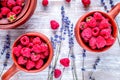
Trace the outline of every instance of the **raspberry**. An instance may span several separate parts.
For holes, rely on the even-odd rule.
[[[53,20],[51,20],[50,23],[52,29],[54,30],[59,28],[59,23],[57,21]]]
[[[29,58],[31,56],[30,49],[25,47],[21,49],[21,54],[25,57]]]
[[[93,37],[89,40],[89,45],[92,49],[96,49],[96,39],[97,38]]]
[[[90,5],[91,1],[89,0],[82,0],[82,2],[84,6],[84,7],[88,7]]]
[[[69,67],[70,62],[69,58],[64,58],[60,60],[60,63],[65,67]]]
[[[16,4],[19,6],[21,6],[21,7],[25,5],[25,0],[16,0]]]
[[[68,3],[72,1],[70,0],[66,0],[67,3],[68,1]]]
[[[38,69],[39,69],[43,66],[44,62],[41,58],[40,60],[36,62],[35,68]]]
[[[87,26],[86,22],[81,22],[80,25],[80,30],[85,30],[83,29],[87,28]]]
[[[22,56],[21,56],[19,57],[18,58],[18,64],[23,65],[25,65],[27,62],[27,58],[26,58]]]
[[[110,36],[107,40],[106,38],[106,46],[110,46],[113,45],[114,41],[115,43],[115,38],[111,36],[111,38]]]
[[[102,14],[98,12],[95,12],[93,16],[96,20],[101,21],[103,18]]]
[[[32,49],[33,47],[33,43],[29,43],[28,46],[29,49]]]
[[[3,17],[1,13],[0,14],[0,19],[4,18]]]
[[[8,8],[14,8],[12,7],[16,6],[16,4],[15,0],[8,0],[7,3]]]
[[[47,49],[44,53],[45,56],[47,57],[49,55],[49,51]]]
[[[22,47],[18,46],[13,48],[13,52],[15,55],[15,56],[19,57],[21,54],[20,55]]]
[[[30,70],[31,69],[35,67],[35,63],[33,61],[29,60],[28,61],[26,65],[26,69]]]
[[[81,35],[85,42],[87,42],[92,36],[92,32],[91,28],[87,28],[82,31]]]
[[[54,71],[54,76],[55,78],[59,78],[60,77],[62,72],[60,71],[62,70],[56,69]]]
[[[95,18],[92,17],[89,21],[87,19],[87,24],[88,26],[94,28],[92,27],[96,27],[97,23],[95,19]]]
[[[105,47],[106,43],[106,41],[102,36],[98,36],[96,39],[96,44],[98,49]]]
[[[111,35],[111,30],[109,29],[102,29],[100,33],[100,35],[104,37],[106,39],[108,39]]]
[[[24,36],[20,38],[20,43],[21,41],[22,45],[26,45],[25,46],[29,44],[29,37],[28,36]]]
[[[13,12],[9,12],[7,15],[7,17],[8,21],[12,22],[16,20],[16,14]]]
[[[39,37],[37,37],[33,39],[33,44],[41,44],[42,42]]]
[[[94,36],[98,36],[100,29],[97,27],[96,27],[92,29],[92,35]]]
[[[41,52],[46,52],[44,51],[48,50],[48,46],[45,44],[43,43],[39,46],[41,46]]]
[[[40,53],[42,49],[40,45],[39,44],[35,44],[32,49],[35,53]]]
[[[12,12],[13,12],[17,15],[22,11],[22,7],[18,6],[16,6],[12,8]]]
[[[31,60],[34,61],[38,61],[40,58],[40,54],[35,53],[31,53]]]
[[[7,1],[9,0],[1,0],[0,3],[2,7],[6,7],[7,5]]]
[[[47,6],[49,2],[47,1],[49,0],[43,0],[42,3],[43,6]]]
[[[47,57],[43,54],[45,53],[40,53],[40,57],[41,59],[45,59]]]
[[[7,15],[10,11],[10,9],[6,7],[2,7],[1,9],[1,13],[3,16],[7,16]]]
[[[108,21],[107,19],[103,19],[100,23],[99,27],[100,29],[104,29],[110,27],[111,25]]]

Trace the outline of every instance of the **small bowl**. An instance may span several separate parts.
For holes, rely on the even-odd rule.
[[[16,20],[12,22],[8,22],[8,20],[6,19],[1,19],[0,22],[0,29],[10,29],[15,28],[25,23],[32,15],[33,14],[37,4],[37,0],[25,0],[25,4],[21,13],[17,16]]]

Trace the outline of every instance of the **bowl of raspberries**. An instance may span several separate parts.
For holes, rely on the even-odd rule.
[[[8,29],[15,28],[21,25],[27,21],[32,15],[36,7],[37,1],[38,0],[0,0],[0,29]]]
[[[50,63],[52,59],[53,55],[53,50],[52,46],[50,42],[46,36],[40,33],[35,32],[32,32],[24,34],[16,39],[12,47],[12,58],[16,66],[20,69],[27,72],[37,72],[41,71],[47,67]]]
[[[115,21],[114,20],[115,16],[120,12],[115,10],[118,10],[118,8],[114,7],[116,9],[111,10],[108,14],[100,11],[96,11],[90,12],[82,16],[78,21],[75,28],[75,35],[78,42],[84,49],[94,52],[102,52],[109,49],[115,42],[115,41],[117,37],[117,26]]]

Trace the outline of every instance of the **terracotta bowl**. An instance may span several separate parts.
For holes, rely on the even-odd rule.
[[[25,0],[25,4],[21,13],[17,16],[16,20],[12,22],[8,22],[8,20],[6,19],[1,19],[0,22],[0,29],[10,29],[15,28],[25,23],[32,15],[33,14],[37,4],[37,0]]]
[[[22,35],[15,40],[12,47],[12,58],[14,63],[13,64],[11,68],[2,76],[2,80],[9,80],[10,78],[11,77],[17,72],[21,70],[29,73],[34,73],[39,72],[43,70],[47,67],[48,67],[52,60],[53,56],[53,50],[52,45],[49,39],[44,35],[40,33],[34,32],[29,32],[31,33],[27,33]],[[18,64],[15,56],[13,53],[13,47],[15,47],[18,43],[21,37],[24,36],[26,36],[24,35],[31,37],[40,37],[43,42],[44,40],[44,44],[45,42],[48,46],[49,51],[49,55],[47,59],[47,60],[42,67],[38,69],[28,70],[27,69],[23,67]]]
[[[87,13],[80,18],[79,19],[77,22],[75,29],[75,34],[77,41],[80,45],[82,47],[87,50],[94,52],[102,52],[107,50],[112,46],[105,47],[101,49],[91,49],[83,40],[80,33],[80,29],[79,26],[81,22],[85,20],[85,18],[92,15],[96,12],[99,12],[100,13],[105,17],[109,19],[111,24],[112,24],[112,35],[116,40],[118,32],[117,25],[114,19],[119,12],[120,10],[120,3],[119,3],[108,13],[107,13],[100,11],[94,11]]]

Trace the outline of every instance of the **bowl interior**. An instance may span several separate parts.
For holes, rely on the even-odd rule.
[[[27,72],[38,72],[44,70],[50,63],[52,59],[53,55],[53,49],[51,43],[48,38],[44,35],[40,33],[32,32],[33,33],[28,33],[24,34],[17,38],[13,44],[12,49],[12,58],[15,64],[19,69],[24,71]],[[17,63],[17,60],[14,54],[13,53],[13,47],[15,47],[19,41],[22,36],[26,36],[24,35],[31,37],[40,37],[43,41],[45,43],[48,45],[49,53],[49,55],[46,61],[43,66],[39,69],[28,70],[25,68],[21,66]]]
[[[116,39],[117,35],[117,27],[116,23],[113,18],[108,15],[109,14],[99,11],[94,11],[92,12],[87,13],[80,18],[79,19],[76,25],[75,30],[75,34],[77,41],[81,46],[82,47],[87,50],[94,52],[102,52],[109,49],[111,46],[106,47],[99,49],[91,49],[83,40],[80,34],[80,27],[79,29],[80,22],[84,21],[86,17],[93,15],[95,12],[97,12],[101,13],[104,17],[108,18],[110,23],[111,23],[112,27],[111,25],[112,29],[112,33],[111,33],[114,38]]]

